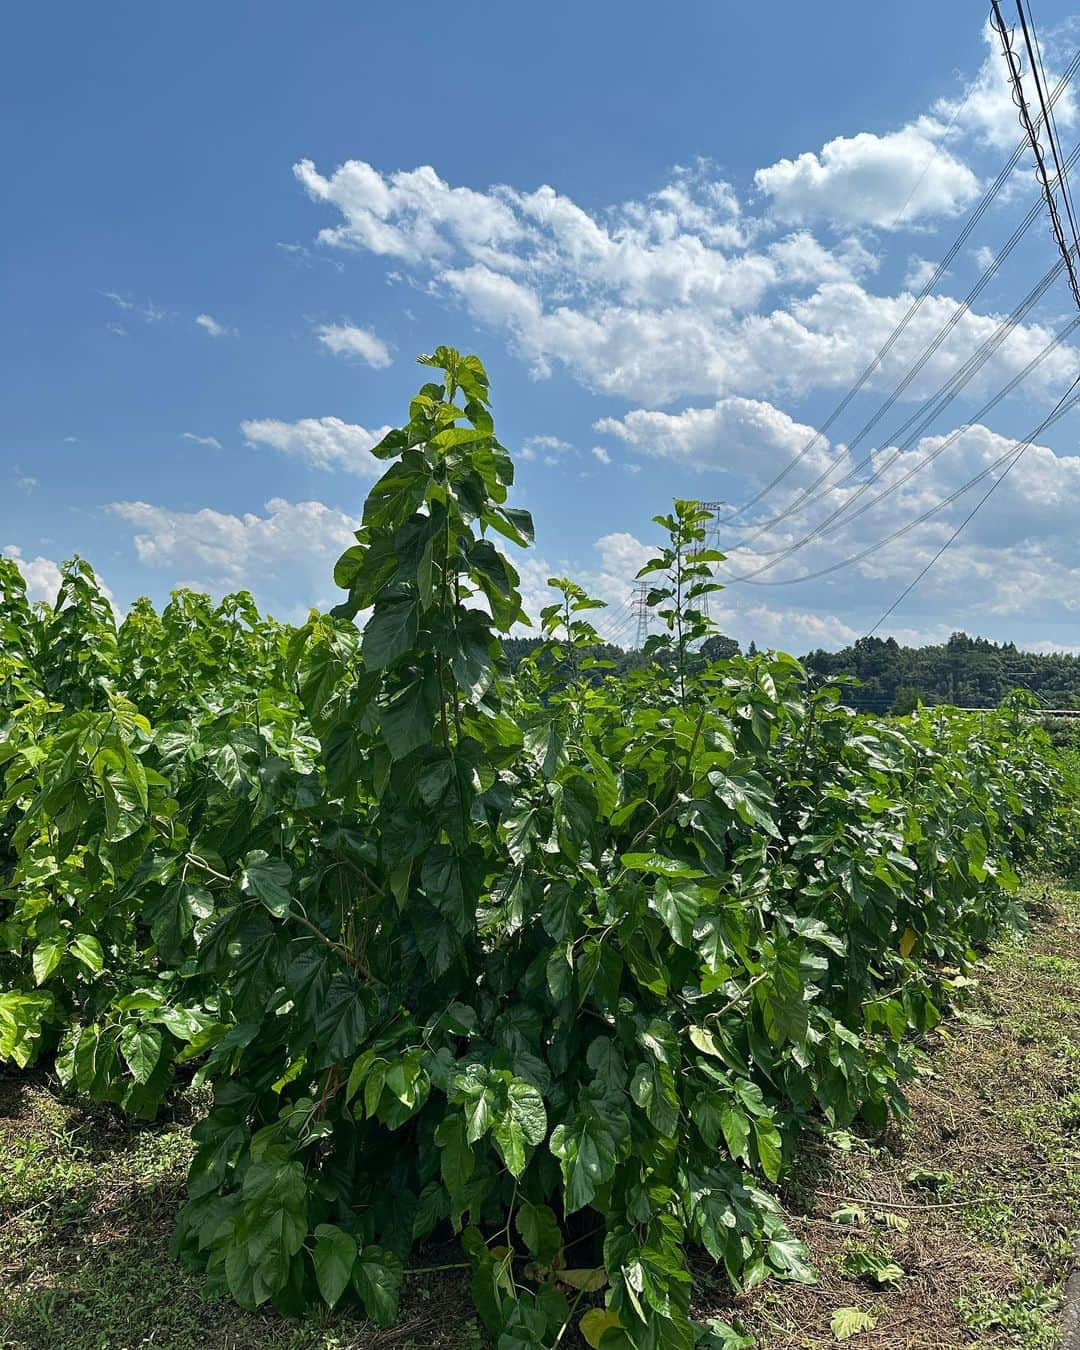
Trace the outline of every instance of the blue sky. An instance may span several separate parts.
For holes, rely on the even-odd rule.
[[[614,4],[302,6],[232,0],[226,5],[23,6],[8,16],[8,61],[0,97],[9,134],[0,338],[6,395],[0,414],[0,549],[20,560],[35,595],[50,596],[58,561],[78,551],[95,565],[119,605],[187,583],[218,593],[241,586],[288,620],[335,599],[329,572],[378,467],[366,450],[381,428],[399,421],[421,376],[411,358],[442,341],[480,353],[491,372],[499,433],[519,461],[518,502],[534,510],[538,539],[521,566],[531,610],[540,606],[545,576],[568,570],[610,602],[609,632],[622,637],[633,576],[653,537],[649,519],[676,495],[745,502],[801,449],[877,349],[1020,137],[982,4],[767,6]],[[951,314],[1036,196],[1026,157],[879,372],[757,513],[768,519],[826,469],[826,489],[751,541],[730,527],[731,574],[745,573],[798,541],[858,492],[863,454],[891,492],[879,506],[797,550],[762,576],[782,582],[856,554],[946,497],[1040,422],[1077,372],[1075,333],[981,423],[971,416],[1072,317],[1061,277],[957,398],[908,445],[897,430],[988,336],[1057,256],[1041,217],[921,374],[854,452],[844,448]],[[1044,433],[950,552],[885,628],[908,640],[935,640],[958,627],[1035,646],[1080,649],[1080,469],[1074,413]],[[978,497],[978,487],[893,544],[817,582],[728,588],[714,605],[727,632],[796,651],[843,644],[867,630]],[[1070,7],[1041,0],[1035,13],[1051,78],[1070,61],[1080,36]],[[1061,141],[1072,150],[1080,124],[1071,90],[1057,104]],[[897,481],[962,426],[968,429],[904,482]]]

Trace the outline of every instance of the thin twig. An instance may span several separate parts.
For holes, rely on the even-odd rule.
[[[567,1330],[586,1291],[581,1289],[570,1308],[567,1318],[560,1329],[554,1343],[556,1347],[562,1340]]]
[[[359,973],[370,978],[370,972],[365,962],[358,955],[342,944],[330,938],[310,920],[290,909],[285,916],[306,928],[315,936],[336,952]]]
[[[402,1274],[406,1276],[420,1275],[450,1271],[472,1269],[471,1263],[466,1262],[415,1268],[406,1268]]]
[[[817,1190],[814,1195],[824,1198],[860,1206],[889,1208],[913,1211],[930,1211],[966,1208],[995,1203],[1013,1204],[1025,1200],[1053,1198],[1053,1192],[1033,1192],[1013,1198],[992,1196],[960,1201],[916,1204],[878,1199],[870,1197],[855,1197],[839,1195]]]
[[[231,878],[217,871],[202,859],[193,853],[187,853],[185,856],[188,861],[208,874],[230,885],[233,885]]]
[[[723,1016],[744,1001],[746,997],[754,987],[769,977],[770,972],[764,971],[759,974],[749,981],[742,991],[716,1012],[708,1014],[705,1019],[718,1018]]]

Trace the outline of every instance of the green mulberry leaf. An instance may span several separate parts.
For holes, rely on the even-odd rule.
[[[315,1230],[315,1245],[313,1253],[313,1262],[320,1293],[330,1308],[335,1305],[350,1282],[358,1251],[357,1241],[351,1234],[331,1224],[319,1224]]]

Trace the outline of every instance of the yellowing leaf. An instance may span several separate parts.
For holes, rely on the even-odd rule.
[[[831,1220],[835,1223],[843,1225],[863,1225],[866,1220],[866,1215],[862,1207],[856,1204],[847,1204],[833,1211],[830,1216]]]
[[[601,1338],[607,1330],[623,1326],[616,1311],[610,1309],[591,1308],[580,1319],[579,1328],[583,1337],[594,1350],[600,1345]]]
[[[605,1286],[608,1279],[606,1270],[602,1267],[569,1269],[561,1271],[558,1278],[562,1282],[576,1289],[586,1292],[597,1292]]]
[[[899,951],[902,958],[907,959],[913,950],[917,940],[917,935],[909,926],[901,937],[899,945]]]
[[[847,1340],[863,1331],[873,1330],[876,1324],[874,1319],[871,1315],[856,1307],[841,1307],[834,1311],[831,1321],[831,1328],[837,1340],[842,1341]]]
[[[688,1030],[689,1037],[693,1045],[702,1052],[718,1058],[724,1058],[717,1044],[712,1033],[706,1028],[699,1026],[691,1025]]]

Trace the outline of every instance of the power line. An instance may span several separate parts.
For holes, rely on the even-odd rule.
[[[606,622],[609,633],[613,635],[621,635],[634,619],[634,614],[631,599],[627,597],[610,618],[606,618]]]
[[[933,151],[927,160],[922,171],[909,192],[890,227],[892,229],[896,228],[919,188],[924,181],[930,169],[939,157],[943,144],[970,100],[975,85],[970,85],[964,95],[963,99],[957,104],[949,121],[935,143]]]
[[[1020,460],[1034,439],[1034,435],[1025,441],[999,477],[993,481],[985,493],[929,561],[889,607],[865,636],[872,636],[916,587],[959,536],[970,521],[996,490]],[[1048,418],[1048,422],[1065,409],[1065,405],[1070,396],[1080,383],[1080,375],[1077,375]]]
[[[1016,2],[1028,54],[1029,66],[1039,100],[1041,115],[1037,122],[1032,120],[1023,91],[1020,63],[1012,46],[1012,35],[1005,25],[998,0],[992,0],[993,22],[999,36],[1013,86],[1013,98],[1035,158],[1037,177],[1049,212],[1052,231],[1067,272],[1074,300],[1080,312],[1080,293],[1073,256],[1080,247],[1080,242],[1068,184],[1068,168],[1077,156],[1075,150],[1069,161],[1063,163],[1059,153],[1051,102],[1047,102],[1040,74],[1042,64],[1041,51],[1037,51],[1037,38],[1033,39],[1033,24],[1029,27],[1021,0]],[[862,553],[818,573],[822,575],[866,556],[898,538],[957,498],[1003,463],[1005,467],[956,528],[870,630],[867,636],[874,634],[931,570],[1022,458],[1037,436],[1049,425],[1080,400],[1072,396],[1080,381],[1079,374],[1043,422],[1019,446],[1012,449],[926,513]],[[1066,242],[1052,186],[1047,172],[1044,153],[1036,130],[1038,122],[1044,126],[1048,137],[1056,171],[1056,182],[1064,200],[1072,235],[1072,245]],[[790,548],[781,552],[779,557],[746,576],[745,581],[773,566],[833,526],[833,522],[849,508],[849,502],[843,504],[821,525]],[[898,482],[878,495],[873,501],[854,515],[848,515],[843,523],[847,523],[896,489],[929,461],[929,456]],[[901,390],[908,384],[943,338],[943,332],[901,383]],[[797,499],[796,507],[802,504],[820,483],[836,469],[834,465]],[[1064,334],[1060,334],[1036,359],[1041,360],[1060,341]],[[895,398],[895,394],[867,425],[873,425]],[[854,501],[867,489],[867,482],[855,495]],[[873,482],[884,470],[884,466],[868,481]],[[951,401],[961,384],[953,389],[947,401]],[[899,448],[887,463],[895,462]],[[1007,386],[1006,391],[990,402],[995,403],[1011,386]],[[849,471],[845,481],[850,481],[853,471]],[[756,534],[761,533],[766,526],[760,526]],[[1054,276],[1060,269],[1060,264],[1053,271]],[[1069,333],[1076,322],[1064,331]],[[809,580],[809,575],[796,580]],[[953,320],[959,318],[959,310]],[[865,426],[859,437],[866,432]],[[1009,384],[1015,388],[1015,381]]]
[[[1020,142],[968,218],[960,232],[904,315],[876,354],[841,400],[804,446],[775,477],[754,495],[719,523],[727,524],[743,515],[773,490],[810,453],[821,437],[843,413],[890,351],[966,242],[1011,174],[1029,143],[1025,136]],[[1080,66],[1080,51],[1078,51],[1050,97],[1050,109]]]
[[[1054,197],[1047,177],[1043,152],[1023,94],[1019,62],[1012,48],[1011,36],[1001,14],[999,0],[991,0],[995,27],[998,32],[1013,85],[1013,97],[1030,140],[1036,163],[1037,174],[1047,202],[1054,236],[1067,268],[1074,299],[1080,311],[1080,291],[1073,262],[1073,253],[1080,245],[1068,191],[1066,167],[1061,163],[1056,146],[1050,108],[1046,105],[1039,77],[1040,56],[1036,59],[1021,0],[1016,0],[1029,58],[1029,66],[1039,96],[1043,121],[1050,139],[1054,160],[1073,235],[1072,247],[1066,244]],[[1039,428],[1021,444],[1003,470],[952,533],[869,631],[866,636],[872,636],[926,576],[1020,461],[1040,431],[1077,402],[1072,396],[1080,382],[1079,373]]]
[[[620,625],[619,629],[612,633],[607,640],[613,645],[618,646],[628,646],[633,630],[632,622],[628,620],[625,624]]]
[[[625,635],[635,618],[630,600],[624,600],[622,606],[609,618],[605,615],[605,625],[608,631],[608,636],[603,639],[617,646]]]
[[[613,641],[621,637],[630,624],[630,616],[627,614],[620,617],[617,622],[611,623],[606,630],[606,634],[601,635],[605,641]]]
[[[898,429],[898,433],[909,432],[849,499],[839,505],[826,519],[793,543],[765,553],[772,558],[753,570],[727,579],[728,583],[748,580],[770,570],[830,528],[893,464],[923,436],[933,422],[958,395],[1049,288],[1064,266],[1059,259],[1048,271],[1021,303],[950,379]],[[997,394],[974,415],[973,421],[979,420],[1009,393],[1074,330],[1080,318],[1072,322],[1045,346],[1040,353]],[[849,468],[841,483],[818,494],[815,502],[840,489],[874,461],[872,452]],[[959,431],[945,443],[952,443]]]
[[[903,486],[922,469],[940,456],[1005,398],[1080,325],[1080,316],[1072,320],[1014,377],[972,416],[971,420],[955,430],[936,447],[892,483],[856,510],[850,512],[850,507],[858,498],[891,464],[891,460],[866,481],[852,498],[836,509],[817,529],[789,548],[776,561],[782,561],[814,539],[850,524]],[[752,573],[733,580],[756,585],[786,585],[788,580],[765,582],[753,580],[757,573]]]
[[[1020,450],[1028,448],[1035,438],[1080,402],[1080,393],[1063,405],[1059,404],[1018,446],[1014,445],[962,485],[940,501],[900,528],[856,553],[823,568],[792,578],[770,582],[748,582],[755,585],[788,585],[819,579],[860,561],[907,534],[956,500]]]
[[[1055,197],[1050,184],[1046,168],[1045,159],[1036,124],[1031,117],[1021,80],[1021,63],[1012,46],[1012,34],[1005,23],[1000,7],[1000,0],[991,0],[992,23],[998,34],[1013,88],[1012,97],[1035,159],[1037,177],[1049,212],[1052,233],[1068,269],[1070,286],[1075,303],[1080,311],[1080,287],[1063,231]],[[1055,160],[1057,155],[1053,137],[1047,127]],[[1033,64],[1031,72],[1038,87],[1037,72]],[[1077,242],[1074,232],[1074,247]]]
[[[1041,214],[1042,201],[1040,197],[995,256],[963,300],[893,390],[847,445],[848,452],[858,446],[905,391],[961,320],[1023,236]],[[844,464],[841,458],[828,465],[786,508],[770,518],[747,527],[751,531],[740,543],[740,547],[752,543],[766,530],[787,519],[817,499],[814,494]],[[1015,325],[1040,296],[1064,265],[1060,260],[1039,284],[1038,294],[1032,293],[1005,323]],[[930,403],[944,396],[952,382],[961,378],[966,367],[961,367],[931,398]],[[901,435],[923,412],[918,408],[896,433]],[[1080,156],[1080,145],[1070,155],[1068,163],[1073,165]],[[1004,337],[1012,327],[1004,329]]]
[[[1060,162],[1059,153],[1060,141],[1052,108],[1048,107],[1045,96],[1045,70],[1029,3],[1027,7],[1027,18],[1022,0],[1015,0],[1020,19],[1031,71],[1040,105],[1042,121],[1050,141],[1054,162],[1058,173],[1059,185],[1066,208],[1074,244],[1080,244],[1068,180],[1067,172]]]

